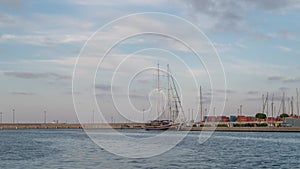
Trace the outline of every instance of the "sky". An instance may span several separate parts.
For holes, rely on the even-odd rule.
[[[157,102],[157,64],[160,63],[161,73],[161,105],[165,105],[167,96],[167,80],[166,65],[169,64],[182,100],[186,117],[191,119],[191,112],[193,108],[195,120],[199,106],[199,85],[203,87],[204,107],[212,111],[215,106],[218,114],[236,115],[238,107],[243,104],[243,115],[254,115],[262,110],[262,95],[269,95],[269,100],[274,95],[276,115],[279,111],[280,101],[285,91],[286,100],[294,98],[294,111],[296,111],[296,88],[300,88],[300,50],[299,46],[300,28],[300,0],[249,0],[239,1],[229,0],[219,1],[209,0],[163,1],[153,0],[139,1],[135,0],[123,1],[109,1],[49,0],[41,1],[1,0],[0,5],[0,110],[3,114],[3,122],[12,122],[12,109],[15,109],[17,122],[43,122],[45,110],[47,114],[47,121],[74,122],[90,122],[94,111],[97,120],[101,121],[100,113],[108,121],[140,121],[155,118]],[[105,52],[116,42],[122,39],[108,54],[104,57]],[[126,35],[140,32],[144,33],[123,39]],[[163,34],[149,34],[149,30]],[[163,35],[175,35],[174,39]],[[195,49],[197,56],[189,47]]]

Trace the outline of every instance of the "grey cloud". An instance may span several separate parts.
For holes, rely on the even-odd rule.
[[[246,101],[255,101],[262,100],[262,98],[258,97],[256,98],[249,98],[243,99]]]
[[[15,22],[15,18],[14,17],[9,15],[3,14],[0,13],[0,27],[8,27],[13,25],[17,22]]]
[[[1,0],[0,3],[0,8],[3,8],[1,9],[5,8],[9,8],[9,9],[21,7],[22,5],[22,4],[21,0]]]
[[[252,95],[256,95],[260,93],[259,91],[248,91],[247,94]]]
[[[130,93],[129,98],[140,99],[147,99],[148,96],[135,94],[131,94]]]
[[[290,78],[285,80],[282,82],[289,83],[299,83],[300,82],[300,78]]]
[[[110,91],[111,89],[111,85],[103,84],[97,84],[96,83],[95,88],[103,91]]]
[[[79,92],[76,92],[69,91],[61,93],[63,94],[70,95],[74,94],[75,95],[79,95],[83,93]]]
[[[228,19],[235,20],[240,20],[242,17],[243,19],[242,14],[243,10],[249,9],[252,8],[258,8],[262,10],[270,11],[283,10],[289,8],[299,7],[300,2],[299,1],[291,0],[246,0],[242,1],[230,0],[214,1],[216,0],[186,0],[188,1],[184,1],[188,6],[192,8],[197,12],[205,13],[206,14],[212,16],[223,16]]]
[[[231,94],[236,93],[236,91],[227,89],[226,92],[227,94]],[[225,93],[225,91],[223,90],[219,89],[214,91],[217,91],[215,92],[221,93]]]
[[[283,11],[290,8],[300,8],[300,1],[288,0],[246,0],[242,1],[230,0],[222,0],[218,1],[212,0],[186,0],[188,1],[183,1],[187,6],[189,8],[193,11],[191,14],[200,13],[208,16],[212,18],[215,22],[214,29],[219,30],[233,31],[235,32],[248,30],[244,26],[243,22],[247,16],[247,12],[251,12],[251,9],[255,9],[263,11],[273,11],[271,12],[279,11]]]
[[[36,93],[30,92],[18,91],[20,92],[10,92],[11,94],[16,95],[24,95],[25,96],[36,95]]]
[[[144,79],[140,79],[139,78],[138,83],[144,84],[148,84],[152,82],[151,80]]]
[[[243,100],[247,101],[262,101],[262,97],[257,97],[253,98],[247,98]],[[274,102],[279,101],[283,100],[282,99],[282,96],[274,96],[273,100]],[[272,96],[269,95],[269,100],[268,98],[269,102],[269,104],[272,100]]]
[[[223,1],[202,0],[201,1],[197,0],[196,0],[187,0],[189,1],[184,1],[187,5],[190,8],[195,12],[204,14],[216,19],[217,23],[215,24],[215,28],[218,29],[223,29],[230,30],[236,27],[238,27],[239,24],[242,19],[242,15],[240,14],[244,11],[241,11],[241,5],[239,1],[227,0],[228,1],[223,0]]]
[[[281,76],[271,76],[267,78],[269,79],[267,80],[272,80],[273,81],[278,80],[282,80],[284,78]]]
[[[271,11],[279,10],[283,10],[287,8],[293,7],[296,5],[294,4],[299,4],[299,1],[291,0],[246,0],[247,3],[253,5],[255,7],[260,8],[264,10]]]
[[[20,78],[25,79],[41,79],[50,78],[58,80],[63,80],[72,78],[70,76],[62,75],[54,73],[41,73],[25,72],[3,72],[3,75],[10,77]]]
[[[290,88],[286,87],[280,87],[279,90],[283,92],[286,92],[290,90]]]

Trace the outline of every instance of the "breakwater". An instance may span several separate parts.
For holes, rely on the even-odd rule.
[[[144,123],[121,123],[101,124],[88,124],[70,123],[2,123],[4,124],[0,124],[0,129],[82,129],[80,128],[89,129],[112,129],[110,128],[117,129],[139,129],[144,128]]]
[[[64,123],[14,123],[16,124],[8,123],[2,123],[4,124],[0,124],[0,129],[83,129],[81,128],[88,129],[139,129],[143,129],[145,125],[145,123],[121,123],[99,124],[94,124]],[[231,132],[300,132],[300,127],[181,127],[181,130],[202,131],[210,131]]]

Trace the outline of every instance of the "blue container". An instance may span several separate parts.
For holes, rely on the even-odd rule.
[[[237,117],[235,116],[230,116],[230,120],[228,121],[232,122],[236,122],[237,121]]]

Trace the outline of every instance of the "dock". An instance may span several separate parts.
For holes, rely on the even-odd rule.
[[[106,124],[102,123],[96,124],[90,124],[68,123],[14,123],[16,124],[10,123],[2,123],[4,124],[0,124],[0,130],[3,129],[144,129],[145,123],[112,123]],[[181,130],[184,131],[208,131],[229,132],[300,132],[300,127],[182,127]]]
[[[96,124],[98,123],[93,124],[89,124],[71,123],[2,123],[4,124],[0,124],[0,129],[84,129],[112,129],[141,129],[144,127],[144,123],[112,123],[106,124],[102,123]]]

